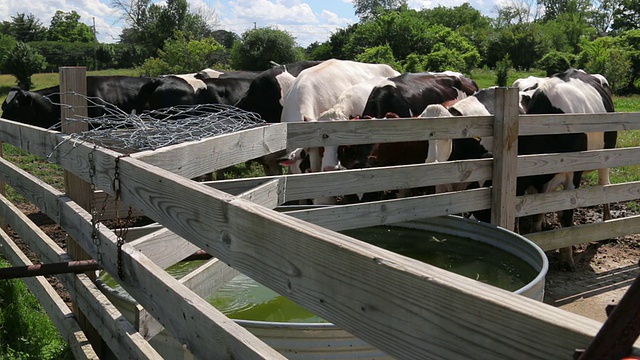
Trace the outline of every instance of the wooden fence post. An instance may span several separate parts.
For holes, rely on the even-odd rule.
[[[515,204],[517,173],[517,162],[519,119],[519,96],[517,88],[506,88],[496,88],[494,131],[493,151],[492,198],[491,219],[492,223],[510,230],[514,230],[515,222]]]
[[[88,124],[84,122],[66,120],[70,118],[87,116],[87,102],[85,98],[87,94],[86,67],[59,67],[60,89],[61,117],[62,132],[70,134],[82,132],[88,130]],[[90,212],[93,193],[91,185],[65,169],[64,174],[64,183],[65,193],[72,199],[86,210]],[[102,358],[107,348],[104,344],[98,333],[82,312],[74,306],[73,311],[81,327],[98,355]],[[73,238],[67,237],[66,249],[71,258],[75,260],[92,259]],[[91,272],[86,274],[95,281],[95,274]]]

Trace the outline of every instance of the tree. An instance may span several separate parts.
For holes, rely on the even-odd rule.
[[[539,4],[541,4],[544,8],[544,13],[543,20],[548,21],[556,19],[559,16],[564,13],[578,12],[582,14],[586,14],[590,10],[591,6],[591,0],[539,0]]]
[[[572,67],[576,57],[572,54],[555,51],[550,51],[541,58],[537,63],[538,68],[544,69],[546,72],[546,76],[551,76],[556,73],[564,71]]]
[[[152,56],[157,55],[157,50],[162,49],[166,40],[175,38],[177,31],[188,40],[200,40],[214,35],[211,16],[201,11],[192,12],[186,0],[168,0],[162,3],[153,3],[149,0],[112,0],[112,5],[121,11],[122,17],[130,27],[124,28],[120,38],[122,43],[139,46],[143,46],[146,50],[142,52]]]
[[[621,0],[618,7],[614,10],[613,17],[614,15],[614,20],[612,25],[612,29],[618,32],[626,31],[627,30],[640,29],[640,3],[636,0]]]
[[[338,31],[332,33],[328,41],[321,44],[312,50],[310,57],[311,60],[325,60],[333,58],[342,59],[354,59],[345,53],[345,45],[348,43],[351,37],[356,31],[360,24],[356,23],[345,28],[336,30]]]
[[[258,28],[247,31],[241,35],[241,39],[235,43],[231,51],[231,62],[234,68],[248,70],[265,70],[271,67],[271,61],[281,64],[303,60],[302,50],[296,46],[294,38],[287,32],[273,28]]]
[[[0,34],[0,72],[4,73],[7,72],[7,68],[10,67],[10,64],[6,64],[5,60],[13,51],[17,43],[16,39],[9,35]]]
[[[594,0],[594,5],[591,17],[590,18],[590,24],[595,27],[597,31],[600,36],[606,35],[612,28],[615,17],[614,14],[615,10],[619,7],[620,0]]]
[[[15,16],[11,17],[12,21],[11,22],[5,21],[0,25],[0,33],[10,35],[18,41],[27,42],[46,40],[47,31],[46,27],[42,25],[42,24],[33,14],[25,15],[25,13],[19,13]]]
[[[534,23],[525,23],[506,26],[496,31],[494,35],[489,41],[486,64],[490,67],[494,67],[498,61],[502,60],[509,53],[514,68],[521,70],[529,70],[535,63],[535,61],[543,56],[543,51],[541,46],[544,39],[540,36],[540,26]]]
[[[209,38],[202,40],[194,40],[186,41],[183,34],[179,34],[176,38],[167,40],[162,50],[159,50],[159,57],[148,58],[138,69],[142,75],[151,76],[158,76],[164,74],[174,74],[191,73],[196,72],[208,67],[225,68],[225,66],[217,64],[216,59],[218,59],[220,53],[225,53],[224,47],[218,43],[213,38]]]
[[[81,17],[77,12],[73,11],[67,13],[60,10],[58,10],[53,17],[50,24],[47,37],[49,41],[76,42],[93,43],[95,39],[92,29],[88,25],[84,24],[79,21]]]
[[[427,23],[431,25],[442,25],[456,31],[474,45],[483,59],[486,58],[486,52],[489,38],[494,31],[491,26],[492,20],[473,7],[469,3],[465,3],[459,6],[451,7],[438,6],[432,9],[424,9],[420,11]]]
[[[220,44],[222,45],[227,49],[231,49],[236,41],[240,40],[240,37],[235,33],[229,31],[223,30],[215,30],[212,35],[215,40]]]
[[[25,90],[29,90],[32,85],[31,76],[35,73],[45,70],[46,64],[45,58],[23,42],[18,42],[11,52],[4,58],[4,63],[12,65],[10,66],[5,66],[6,71],[16,77],[18,86]]]
[[[511,71],[512,64],[508,53],[504,58],[496,63],[496,85],[503,87],[507,86],[507,82],[510,69]]]
[[[394,10],[402,8],[407,6],[407,0],[354,0],[355,15],[359,17],[362,22],[368,21],[376,18],[383,13],[388,10]]]
[[[357,56],[355,60],[359,62],[379,64],[386,64],[390,66],[399,72],[403,70],[402,65],[396,61],[390,48],[388,44],[383,45],[367,49],[362,53]]]

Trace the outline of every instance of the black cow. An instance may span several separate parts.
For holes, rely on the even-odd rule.
[[[18,88],[12,88],[2,105],[3,118],[41,127],[48,128],[60,123],[60,106],[56,105],[60,103],[59,85],[48,88],[36,91],[25,91]],[[96,117],[105,114],[105,110],[101,105],[112,104],[128,114],[136,108],[138,92],[142,86],[148,82],[149,78],[139,77],[117,76],[87,76],[87,95],[89,99],[87,112],[89,117]]]
[[[198,91],[196,101],[200,104],[217,104],[236,105],[247,92],[253,79],[250,77],[239,77],[241,78],[226,77],[222,77],[216,78],[202,79],[206,86],[206,88]]]

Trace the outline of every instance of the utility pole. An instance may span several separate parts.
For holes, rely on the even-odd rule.
[[[98,70],[97,57],[97,41],[96,30],[95,17],[93,17],[93,26],[94,44],[94,70]]]

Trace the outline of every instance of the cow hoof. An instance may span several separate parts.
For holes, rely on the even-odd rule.
[[[575,264],[567,261],[563,261],[561,265],[561,269],[568,272],[575,272],[576,268],[575,269]]]

